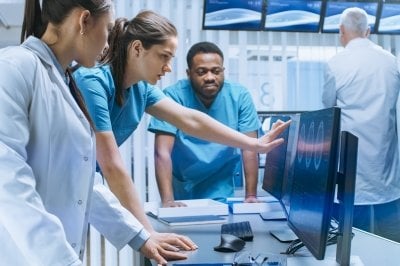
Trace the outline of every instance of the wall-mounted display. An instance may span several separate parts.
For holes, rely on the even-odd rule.
[[[260,0],[204,0],[203,29],[228,30],[261,30],[262,13],[264,1]]]
[[[384,34],[399,34],[400,32],[400,0],[387,0],[382,3],[382,5],[378,27],[377,29],[377,33]]]
[[[387,34],[400,34],[400,0],[204,0],[202,29],[223,30],[268,31],[274,31],[324,33],[339,33],[339,25],[342,12],[346,9],[352,7],[358,7],[366,11],[370,28],[370,33]]]
[[[323,8],[323,0],[284,0],[286,1],[278,0],[267,0],[265,15],[265,23],[264,28],[265,30],[280,31],[307,32],[319,32],[320,28],[321,17],[320,15]]]
[[[371,29],[371,33],[375,33],[375,26],[377,18],[378,8],[379,5],[377,0],[361,0],[357,1],[353,0],[354,1],[336,0],[327,0],[326,7],[323,21],[322,32],[327,33],[339,33],[339,24],[341,15],[344,10],[351,7],[358,7],[365,10],[368,15],[368,21]]]

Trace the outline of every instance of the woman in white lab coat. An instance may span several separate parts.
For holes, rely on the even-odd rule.
[[[98,183],[93,190],[96,157],[95,152],[95,142],[90,120],[81,98],[67,69],[73,60],[87,67],[94,66],[96,58],[106,46],[108,30],[112,20],[112,4],[110,0],[85,0],[75,1],[63,0],[55,1],[43,0],[41,12],[38,0],[27,0],[23,28],[22,40],[27,39],[19,46],[0,49],[0,251],[1,265],[80,265],[83,254],[89,221],[112,243],[119,249],[128,244],[148,257],[159,263],[166,263],[166,259],[174,259],[185,258],[183,254],[168,250],[168,241],[161,243],[152,237],[134,217],[122,207],[110,191]],[[172,234],[165,234],[172,244],[177,245],[183,248],[195,245],[188,238]]]

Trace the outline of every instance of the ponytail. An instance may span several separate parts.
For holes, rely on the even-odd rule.
[[[122,88],[123,84],[124,74],[125,73],[127,56],[130,42],[133,41],[125,34],[129,21],[125,18],[117,18],[113,28],[109,35],[108,42],[109,46],[107,50],[99,63],[106,64],[110,64],[111,71],[113,75],[115,87],[116,87],[116,101],[119,106],[122,106],[124,102],[124,88]]]
[[[42,19],[41,10],[39,0],[26,0],[25,2],[24,17],[22,28],[20,41],[23,42],[27,37],[32,35],[39,38],[43,35],[45,28],[45,26]]]

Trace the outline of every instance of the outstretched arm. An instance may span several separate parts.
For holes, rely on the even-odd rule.
[[[269,133],[258,139],[256,138],[251,138],[226,126],[205,114],[201,112],[183,106],[168,98],[165,98],[146,110],[150,114],[179,128],[188,134],[213,142],[215,142],[230,146],[262,153],[266,153],[282,143],[283,143],[283,138],[277,139],[275,138],[288,127],[290,122],[279,122]]]

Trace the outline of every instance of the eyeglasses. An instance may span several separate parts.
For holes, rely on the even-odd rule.
[[[224,71],[224,68],[222,67],[215,67],[210,69],[204,68],[199,68],[194,70],[194,73],[198,76],[200,77],[205,75],[209,72],[210,72],[214,75],[217,76],[221,75]]]
[[[260,253],[255,256],[254,256],[249,252],[237,252],[234,257],[234,262],[233,260],[232,266],[286,266],[286,257],[282,256],[283,255],[274,254]]]

